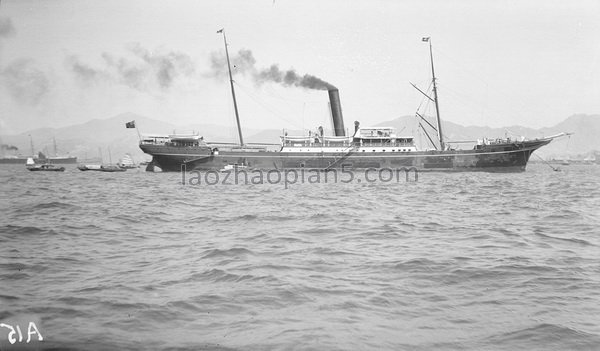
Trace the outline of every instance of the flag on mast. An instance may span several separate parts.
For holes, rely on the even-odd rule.
[[[217,33],[222,33],[224,29],[224,28],[221,29],[216,32]]]
[[[126,128],[133,128],[137,127],[135,125],[135,120],[132,120],[134,121],[126,122]]]
[[[428,42],[430,39],[430,37],[423,37],[422,40],[424,42]]]

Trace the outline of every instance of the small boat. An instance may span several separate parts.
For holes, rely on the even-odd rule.
[[[219,171],[222,172],[236,170],[243,170],[248,169],[248,166],[243,164],[228,164],[226,165]]]
[[[125,172],[127,168],[122,168],[118,166],[112,165],[79,165],[77,168],[81,171],[91,171],[112,172]]]
[[[99,170],[99,171],[106,172],[124,172],[128,169],[113,165],[102,165]]]
[[[79,165],[77,168],[82,171],[95,170],[101,170],[99,169],[103,166],[100,165],[90,164],[81,164],[83,165]]]
[[[47,171],[64,172],[66,168],[62,167],[59,167],[55,165],[49,163],[39,164],[35,164],[33,158],[28,158],[26,162],[26,166],[29,171]]]
[[[112,162],[107,165],[103,164],[98,165],[96,164],[86,164],[80,165],[79,164],[78,169],[82,171],[90,171],[113,172],[125,172],[127,168],[112,164]],[[110,148],[109,151],[109,160],[111,159],[110,154]],[[100,158],[102,159],[101,149],[100,151]]]
[[[62,167],[59,167],[55,165],[51,164],[43,164],[41,165],[29,166],[26,168],[30,171],[51,171],[64,172],[66,168]]]
[[[125,154],[125,155],[117,164],[118,167],[126,169],[132,169],[139,168],[139,166],[135,164],[135,163],[133,159],[130,154]]]

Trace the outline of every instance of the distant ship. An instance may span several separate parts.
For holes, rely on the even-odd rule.
[[[3,155],[0,159],[0,164],[26,164],[29,158],[31,158],[35,164],[73,164],[77,163],[77,157],[73,156],[61,156],[57,155],[57,150],[56,141],[54,138],[54,156],[48,156],[40,151],[36,156],[34,152],[33,141],[30,135],[31,149],[32,156],[8,155]],[[17,148],[13,146],[11,148],[16,150]]]
[[[43,164],[47,163],[56,164],[73,164],[77,163],[77,157],[73,156],[64,156],[46,157],[43,153],[39,153],[38,156],[32,158],[36,164]],[[0,164],[26,164],[26,162],[29,157],[15,156],[5,156],[0,158]]]
[[[14,156],[8,156],[0,157],[0,164],[26,164],[28,158],[32,158],[36,164],[43,164],[47,163],[54,164],[73,164],[77,163],[77,157],[73,156],[47,156],[40,152],[36,156],[32,157]]]
[[[346,135],[338,89],[332,87],[328,89],[334,132],[333,136],[324,135],[322,126],[307,135],[295,136],[283,135],[278,145],[244,143],[237,106],[225,35],[223,31],[230,82],[240,144],[209,142],[199,135],[146,136],[142,138],[139,145],[142,151],[152,156],[152,160],[146,169],[150,171],[156,166],[163,171],[198,170],[219,170],[231,165],[240,165],[255,169],[287,169],[306,168],[326,170],[331,169],[350,169],[415,167],[418,171],[462,171],[523,172],[531,155],[537,149],[566,134],[562,133],[554,136],[532,140],[507,138],[501,139],[482,139],[477,141],[471,150],[452,149],[444,139],[439,111],[436,81],[433,63],[433,53],[430,38],[423,38],[429,45],[431,59],[433,98],[414,86],[436,105],[436,126],[416,114],[437,133],[437,141],[427,134],[434,150],[418,150],[413,137],[398,135],[393,127],[361,127],[357,121],[352,135]]]

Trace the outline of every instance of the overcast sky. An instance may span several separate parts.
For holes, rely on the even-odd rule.
[[[576,113],[600,114],[600,0],[565,1],[527,0],[512,1],[386,0],[222,0],[216,1],[92,0],[3,0],[0,5],[0,134],[9,134],[46,126],[59,127],[130,112],[181,125],[197,123],[221,124],[235,132],[233,109],[223,59],[223,36],[215,32],[224,26],[232,56],[240,114],[244,128],[311,128],[329,124],[326,92],[270,82],[263,74],[275,64],[281,73],[292,68],[298,75],[311,74],[339,88],[346,126],[358,119],[364,126],[414,114],[423,97],[409,85],[410,81],[427,90],[430,74],[428,45],[420,39],[425,36],[432,37],[442,119],[466,125],[508,126],[518,124],[531,127],[551,126]]]

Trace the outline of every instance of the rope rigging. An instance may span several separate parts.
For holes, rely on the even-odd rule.
[[[236,81],[233,83],[240,88],[245,94],[257,104],[266,110],[272,115],[278,119],[286,122],[292,125],[296,128],[303,129],[302,125],[298,124],[298,121],[291,120],[287,118],[283,117],[283,113],[275,108],[264,103],[257,95],[252,92],[252,90],[247,88]],[[280,99],[285,101],[288,102],[284,99]]]

